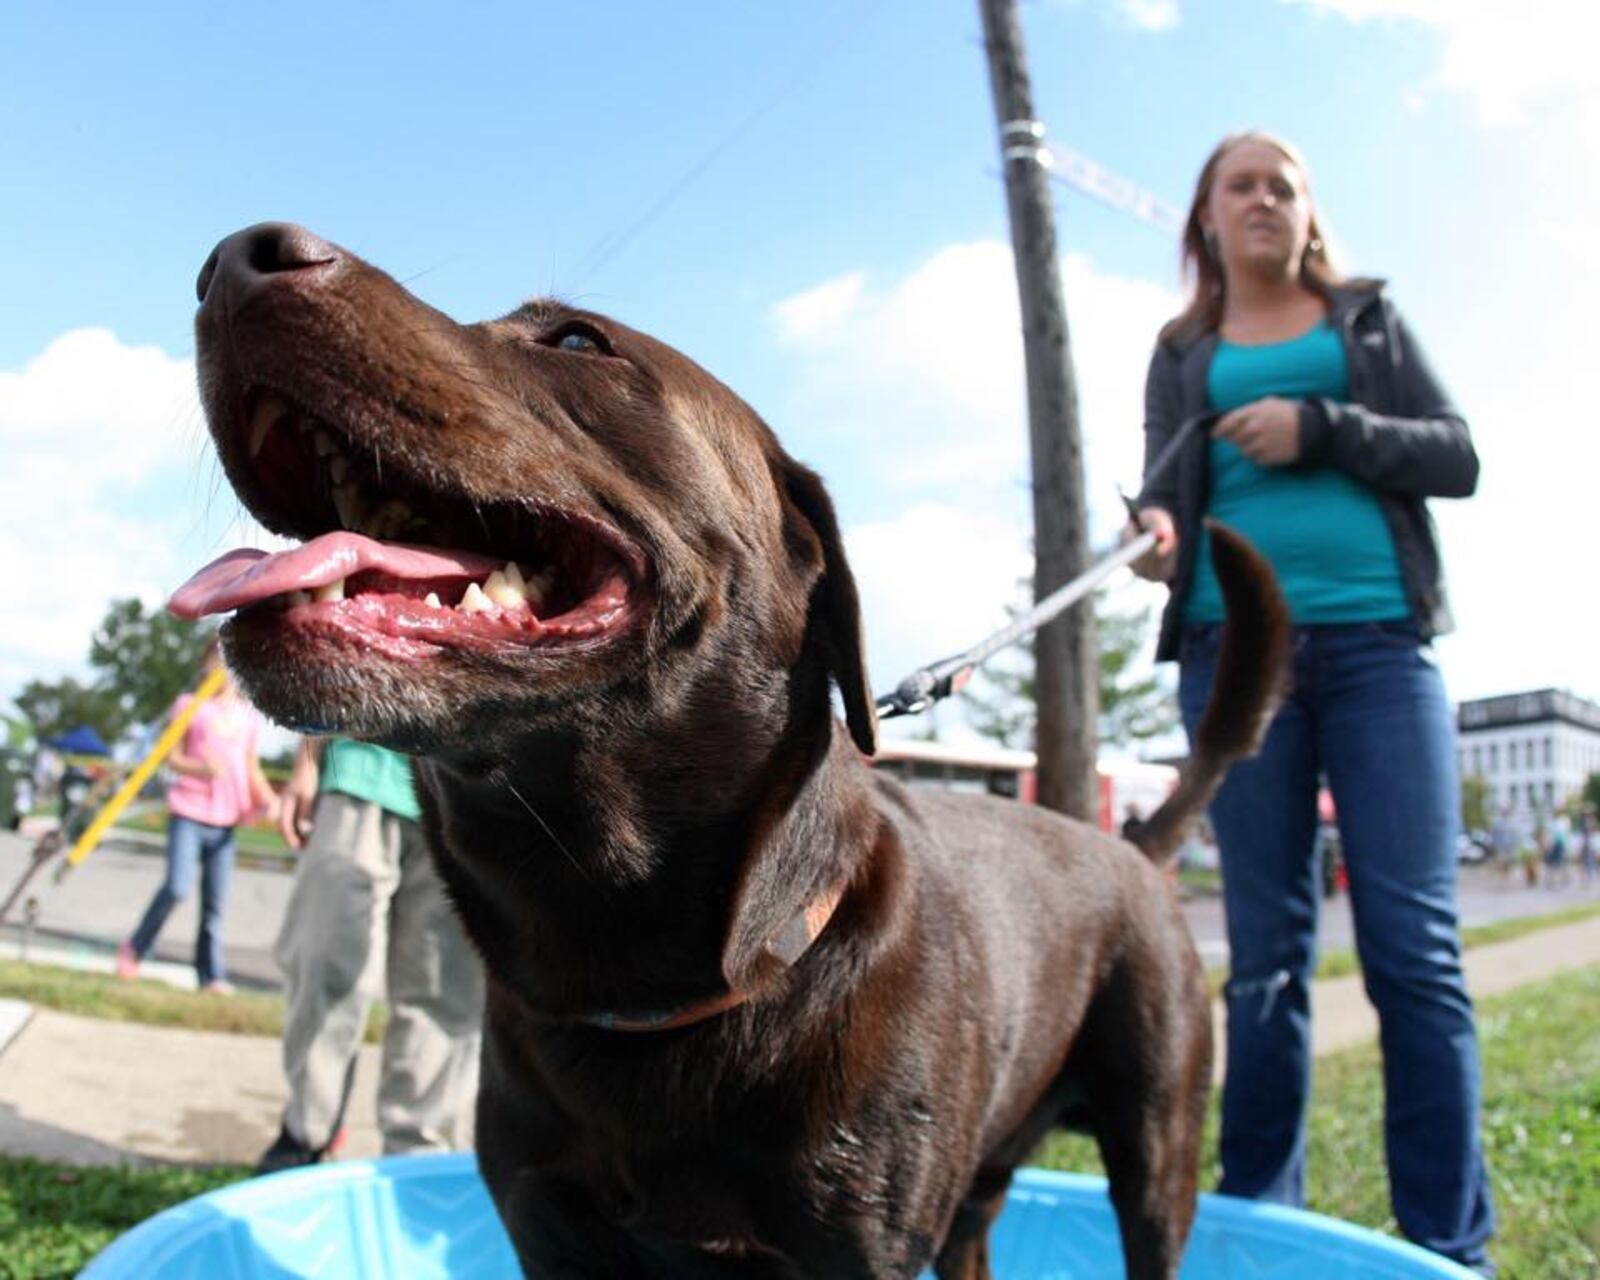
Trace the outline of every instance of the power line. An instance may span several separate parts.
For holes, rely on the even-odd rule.
[[[601,237],[583,258],[575,274],[575,286],[610,261],[761,121],[810,79],[867,25],[883,7],[886,0],[880,0],[871,6],[850,7],[856,18],[806,62],[753,111],[669,185],[636,219],[621,230]]]

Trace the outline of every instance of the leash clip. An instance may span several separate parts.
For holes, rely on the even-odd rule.
[[[893,693],[878,700],[875,708],[880,718],[894,718],[899,716],[919,714],[937,702],[962,689],[970,679],[975,669],[975,664],[967,663],[946,671],[947,662],[919,669],[901,681]]]

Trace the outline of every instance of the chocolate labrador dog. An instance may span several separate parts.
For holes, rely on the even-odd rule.
[[[1211,1049],[1206,985],[1175,897],[1150,857],[1081,823],[1011,801],[913,793],[868,769],[876,732],[855,587],[825,489],[739,397],[674,349],[597,314],[539,300],[486,324],[458,325],[352,255],[293,226],[259,225],[222,241],[199,276],[198,360],[203,401],[227,477],[259,520],[304,544],[283,553],[234,552],[203,570],[173,598],[182,616],[227,612],[226,655],[256,703],[284,725],[354,735],[411,753],[438,867],[490,974],[478,1136],[482,1172],[528,1276],[603,1280],[746,1277],[776,1280],[989,1275],[985,1238],[1015,1169],[1053,1125],[1086,1126],[1103,1150],[1130,1276],[1174,1276],[1192,1218]],[[1189,774],[1142,839],[1163,855],[1234,757],[1253,749],[1285,669],[1285,612],[1268,570],[1236,537],[1211,532],[1232,613],[1217,690]]]

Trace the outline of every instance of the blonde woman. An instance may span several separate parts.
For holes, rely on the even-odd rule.
[[[1210,812],[1220,845],[1231,959],[1222,1136],[1222,1192],[1298,1204],[1304,1200],[1306,1112],[1311,1080],[1310,1002],[1319,902],[1315,846],[1319,778],[1325,776],[1335,802],[1364,979],[1383,1026],[1386,1144],[1395,1217],[1408,1238],[1487,1274],[1493,1215],[1479,1132],[1480,1074],[1474,1016],[1460,970],[1455,851],[1460,818],[1453,717],[1429,642],[1451,624],[1427,499],[1471,495],[1479,468],[1468,430],[1380,282],[1341,278],[1332,265],[1299,153],[1280,138],[1252,132],[1225,138],[1200,170],[1182,246],[1192,291],[1188,307],[1162,330],[1149,370],[1145,431],[1148,468],[1187,421],[1198,420],[1171,464],[1147,476],[1140,521],[1159,536],[1141,571],[1172,586],[1157,656],[1180,662],[1180,704],[1192,733],[1210,691],[1223,612],[1200,521],[1214,515],[1246,534],[1275,566],[1296,623],[1294,687],[1257,758],[1233,769]]]

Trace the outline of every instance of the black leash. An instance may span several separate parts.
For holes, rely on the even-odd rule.
[[[1021,617],[964,652],[913,671],[892,692],[876,700],[876,710],[881,719],[919,713],[961,689],[987,658],[1034,632],[1089,593],[1120,568],[1138,559],[1155,545],[1155,533],[1147,531],[1103,557],[1082,574],[1051,593]],[[1188,438],[1196,429],[1208,429],[1216,414],[1204,414],[1185,420],[1146,471],[1146,484],[1169,467]],[[1134,525],[1142,525],[1135,500],[1118,491]]]

